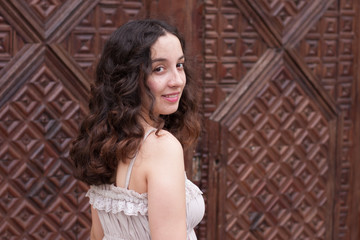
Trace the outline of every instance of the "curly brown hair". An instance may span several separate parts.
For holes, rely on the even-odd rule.
[[[144,135],[144,130],[141,122],[142,101],[141,97],[143,93],[147,94],[152,101],[149,111],[150,119],[156,123],[158,131],[163,128],[172,133],[181,143],[185,148],[193,144],[197,140],[200,130],[198,115],[198,105],[199,99],[197,89],[197,84],[191,77],[187,63],[184,67],[187,81],[177,111],[171,115],[155,117],[153,113],[154,97],[146,84],[146,80],[151,71],[151,47],[159,37],[169,33],[175,35],[179,40],[183,51],[185,54],[185,41],[176,28],[163,21],[147,19],[128,22],[113,32],[104,47],[101,58],[97,66],[95,83],[91,87],[89,106],[89,114],[82,123],[78,137],[74,140],[70,150],[70,156],[74,162],[74,176],[90,185],[97,185],[114,183],[116,171],[119,161],[125,161],[135,155]]]

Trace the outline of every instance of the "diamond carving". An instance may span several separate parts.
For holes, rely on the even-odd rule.
[[[36,182],[40,173],[36,171],[36,169],[32,166],[28,164],[25,164],[21,166],[20,167],[14,175],[14,177],[13,178],[19,188],[23,189],[24,192],[26,192],[30,191],[31,188]]]
[[[54,237],[55,235],[56,230],[53,225],[52,226],[48,220],[47,222],[47,219],[42,218],[36,225],[31,233],[31,236],[37,239],[46,239]]]
[[[56,118],[57,118],[56,114],[52,112],[49,108],[43,105],[39,107],[38,111],[35,112],[33,116],[34,121],[33,121],[40,131],[45,134],[47,132],[57,123]]]
[[[312,98],[303,91],[293,73],[282,69],[284,76],[275,74],[273,80],[262,85],[263,89],[257,89],[256,104],[258,112],[240,108],[233,125],[229,124],[228,144],[225,149],[226,186],[224,190],[227,201],[224,207],[225,222],[221,222],[227,239],[324,239],[328,221],[325,210],[316,206],[327,206],[329,193],[329,151],[332,147],[329,132],[337,131],[339,148],[336,152],[337,203],[334,208],[334,239],[349,239],[351,213],[348,205],[351,197],[354,155],[352,150],[357,142],[354,105],[355,93],[357,48],[356,41],[358,25],[356,20],[359,6],[352,0],[317,1],[307,0],[232,0],[216,1],[203,1],[200,10],[204,12],[205,24],[203,35],[206,43],[204,61],[204,115],[208,117],[231,92],[261,57],[268,46],[265,42],[272,42],[270,48],[279,47],[287,51],[287,46],[294,47],[300,60],[299,64],[303,73],[310,70],[319,84],[336,103],[336,109],[343,118],[337,126],[328,122]],[[63,76],[61,71],[53,71],[59,64],[49,67],[38,62],[30,66],[39,69],[27,71],[30,80],[37,73],[39,81],[26,80],[17,85],[13,95],[0,107],[0,179],[4,187],[0,189],[0,215],[6,216],[6,221],[1,222],[0,237],[6,239],[87,239],[90,225],[89,207],[83,193],[87,189],[69,176],[68,147],[70,138],[84,115],[83,107],[76,100],[76,88],[69,87],[73,77]],[[57,27],[70,26],[70,34],[61,38],[61,46],[92,80],[95,63],[110,32],[122,23],[137,16],[144,8],[142,0],[102,1],[74,28],[59,18],[68,14],[64,11],[67,5],[74,6],[76,1],[54,0],[16,0],[3,2],[13,8],[4,17],[0,15],[0,75],[5,75],[20,56],[18,54],[29,40],[29,36],[20,36],[25,32],[38,37],[45,31],[45,37],[52,35],[50,40],[39,44],[52,44],[55,36],[60,36],[64,31],[57,32]],[[25,196],[35,193],[40,186],[33,176],[36,176],[57,191],[53,201],[41,200],[49,205],[48,211],[34,220],[34,205]],[[310,14],[308,27],[324,12],[315,10],[315,6],[325,9],[329,2],[334,2],[319,22],[308,31],[299,30],[304,19]],[[248,174],[248,165],[260,182],[253,189],[240,187],[245,179],[240,177]],[[260,35],[269,30],[279,40],[290,45],[280,46]],[[238,6],[249,5],[255,12],[246,13]],[[68,215],[71,208],[79,209],[80,214]],[[85,5],[79,3],[74,11],[84,11]],[[264,23],[260,28],[256,15],[260,15]],[[20,24],[23,29],[10,26],[9,22]],[[64,59],[72,70],[73,60]],[[248,212],[256,212],[258,217],[250,218]],[[247,99],[248,104],[252,103],[254,99]],[[206,138],[204,142],[214,143]],[[2,12],[7,10],[3,5]]]
[[[66,191],[66,187],[72,186],[77,182],[72,176],[72,171],[68,156],[69,146],[85,113],[84,109],[79,102],[76,91],[81,90],[69,87],[76,79],[71,75],[64,75],[53,66],[64,67],[49,55],[46,61],[41,62],[28,71],[23,85],[19,85],[17,90],[0,109],[0,128],[1,136],[5,137],[0,149],[0,168],[1,176],[7,176],[1,179],[5,184],[0,190],[0,212],[4,214],[11,224],[6,228],[0,229],[0,236],[4,237],[14,235],[16,239],[52,239],[62,235],[59,230],[59,226],[63,226],[68,219],[81,219],[82,225],[76,235],[68,236],[64,239],[72,239],[82,235],[83,240],[88,230],[90,215],[84,214],[80,218],[74,209],[90,208],[79,192],[74,198]],[[67,231],[66,236],[73,230],[61,228],[62,232]],[[39,209],[51,210],[39,215]],[[75,221],[71,227],[79,227],[79,223]],[[11,225],[17,226],[16,231],[12,231]]]
[[[11,185],[7,185],[6,187],[1,189],[0,196],[0,204],[3,209],[8,209],[12,208],[15,209],[15,206],[20,203],[19,202],[18,200],[21,198],[21,194],[13,187]]]
[[[286,239],[290,236],[296,235],[299,228],[298,219],[309,218],[309,224],[316,222],[321,237],[325,232],[325,225],[319,223],[325,221],[326,214],[324,208],[318,206],[318,202],[327,203],[329,194],[326,186],[321,183],[327,178],[329,166],[328,153],[325,149],[329,148],[329,125],[328,121],[321,112],[316,104],[301,87],[290,73],[285,64],[277,70],[267,83],[258,90],[253,100],[242,109],[238,116],[231,116],[233,120],[228,129],[230,137],[226,139],[228,149],[229,161],[227,165],[227,172],[233,172],[228,177],[232,183],[241,186],[245,186],[241,202],[252,201],[257,212],[267,213],[271,208],[272,219],[265,217],[252,225],[244,225],[245,229],[256,229],[269,238],[269,234],[279,227],[275,223],[282,222],[284,218],[294,221],[290,225],[282,224],[279,230],[280,239]],[[239,211],[238,217],[249,215],[250,209],[238,207]],[[264,108],[267,99],[272,102],[268,109]],[[310,214],[314,210],[320,214],[314,215]],[[301,216],[292,209],[299,209]],[[319,163],[323,169],[318,170]],[[257,201],[252,198],[255,193]],[[233,169],[242,169],[234,172]],[[312,184],[317,182],[316,187]],[[229,232],[229,236],[234,235]],[[315,230],[311,235],[315,234]]]
[[[64,0],[26,0],[26,1],[30,8],[31,9],[40,17],[42,21],[45,21],[52,15],[57,11],[57,9],[61,7],[61,5],[66,1]]]
[[[59,114],[63,114],[70,108],[74,106],[72,98],[70,95],[69,91],[62,87],[63,86],[58,85],[56,89],[54,89],[53,93],[52,91],[50,97],[49,102],[53,108],[54,109],[56,109]]]
[[[35,131],[35,128],[30,124],[28,125],[24,125],[12,136],[14,141],[12,142],[24,153],[28,153],[34,151],[41,143],[39,139],[39,133]]]
[[[276,130],[278,127],[278,123],[274,120],[272,118],[268,118],[264,117],[264,121],[262,123],[258,124],[259,128],[258,126],[259,132],[264,140],[266,141],[264,142],[269,142],[274,139],[278,138],[278,133]]]
[[[275,23],[279,30],[279,32],[289,25],[291,23],[297,19],[303,12],[304,8],[309,9],[314,2],[307,0],[266,0],[256,1],[252,0],[253,4],[257,4],[263,8],[269,19],[270,19]]]
[[[17,224],[17,226],[21,227],[25,231],[31,228],[32,225],[37,221],[38,217],[38,210],[36,209],[26,201],[22,201],[16,208],[17,209],[13,212],[13,216],[14,220]]]
[[[256,187],[257,187],[260,181],[260,178],[257,173],[255,173],[252,169],[248,169],[244,176],[244,180],[243,180],[249,188],[251,190],[252,190]]]
[[[241,226],[235,222],[234,225],[233,223],[229,229],[229,231],[233,239],[239,239],[240,237],[241,231],[242,233],[241,228]]]
[[[54,203],[47,211],[48,213],[48,215],[52,220],[54,222],[58,225],[57,226],[61,227],[67,222],[72,222],[70,221],[74,216],[72,207],[68,205],[65,199],[61,198],[58,198]]]
[[[21,158],[21,154],[13,147],[9,144],[4,144],[0,150],[0,169],[3,174],[4,172],[4,176],[8,176],[14,173],[12,172],[17,169]]]
[[[258,199],[260,199],[264,206],[269,205],[272,200],[273,202],[274,197],[265,185],[258,194]]]
[[[137,17],[140,13],[144,6],[142,2],[135,0],[121,0],[114,2],[102,1],[86,16],[82,20],[79,25],[75,27],[67,38],[61,43],[63,47],[89,77],[94,78],[95,66],[97,59],[98,61],[103,47],[110,34],[119,26],[124,23]]]
[[[38,184],[29,197],[34,203],[37,206],[41,209],[43,209],[47,206],[54,200],[56,193],[54,189],[50,187],[50,186],[47,182]]]
[[[219,1],[219,5],[206,0],[205,4],[206,13],[205,16],[205,36],[204,43],[205,63],[206,71],[204,71],[204,99],[205,115],[208,116],[213,112],[223,99],[231,93],[234,87],[259,59],[265,51],[266,45],[264,41],[255,30],[253,25],[242,15],[233,0]]]
[[[50,91],[51,91],[56,87],[58,86],[57,82],[57,78],[56,75],[45,66],[42,66],[37,72],[35,76],[33,78],[31,86],[34,86],[34,89],[37,89],[36,93],[41,93],[42,96],[48,96]]]
[[[229,194],[227,198],[231,201],[234,207],[235,208],[239,208],[240,204],[244,201],[245,197],[241,192],[239,188],[236,186],[227,194]]]
[[[280,11],[274,13],[276,18],[279,19],[283,26],[286,26],[288,24],[292,17],[290,12],[289,11],[286,7],[282,7],[280,10]]]
[[[28,115],[32,112],[33,112],[37,104],[40,100],[40,97],[36,90],[30,85],[24,87],[14,96],[12,105],[13,105],[19,109],[24,115]]]
[[[233,151],[229,157],[229,159],[228,164],[232,166],[232,168],[237,174],[244,170],[245,166],[246,168],[246,163],[243,159],[239,154],[239,152],[235,150],[236,151]]]
[[[268,172],[275,164],[276,161],[271,158],[267,153],[265,156],[261,158],[260,163],[260,164],[263,168],[262,171]]]
[[[6,107],[1,109],[0,112],[0,127],[3,131],[7,133],[7,135],[9,134],[15,129],[20,126],[20,125],[22,118],[19,114],[13,107],[9,106]]]
[[[72,168],[69,166],[67,166],[65,161],[63,160],[62,162],[58,162],[53,165],[51,170],[49,173],[49,180],[59,189],[63,188],[68,182],[71,178],[72,174]]]
[[[6,222],[0,226],[0,237],[3,239],[18,239],[20,236],[19,230],[14,227],[11,223],[7,222]]]
[[[69,130],[64,127],[60,127],[60,128],[54,130],[50,136],[49,134],[49,142],[53,143],[53,146],[57,149],[59,153],[64,153],[69,147],[72,140],[73,139],[72,134]]]
[[[0,13],[0,72],[14,57],[23,47],[26,42],[22,36],[10,25],[9,24],[4,17]]]

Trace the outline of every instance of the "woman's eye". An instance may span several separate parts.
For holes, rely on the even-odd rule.
[[[164,71],[164,67],[163,67],[159,66],[161,67],[157,67],[152,71],[157,72],[163,72]]]
[[[176,67],[179,68],[184,68],[184,63],[177,63]]]

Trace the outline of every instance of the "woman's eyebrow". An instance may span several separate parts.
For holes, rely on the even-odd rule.
[[[156,62],[160,62],[167,61],[167,59],[165,58],[155,58],[157,59],[152,59],[151,63],[152,61],[152,63]],[[182,56],[177,59],[180,60],[181,60],[185,58],[183,54]]]

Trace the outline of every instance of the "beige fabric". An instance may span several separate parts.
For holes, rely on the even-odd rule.
[[[131,240],[140,240],[151,239],[147,213],[148,209],[147,200],[147,193],[140,194],[135,191],[110,185],[101,185],[99,186],[91,186],[86,196],[90,198],[90,204],[97,210],[104,232],[104,240],[122,239]],[[202,194],[198,187],[186,178],[186,185],[185,183],[186,192],[187,230],[188,240],[197,240],[194,230],[194,227],[200,222],[204,215],[205,207]]]
[[[104,236],[103,240],[144,240],[151,239],[148,218],[148,204],[147,193],[141,194],[129,189],[128,188],[132,167],[137,156],[131,161],[127,174],[125,188],[117,187],[113,184],[111,185],[107,184],[96,186],[91,186],[86,195],[90,199],[90,203],[98,212],[99,218],[104,232]],[[186,198],[186,202],[187,240],[196,240],[197,238],[193,229],[200,222],[204,215],[205,209],[204,200],[202,196],[202,193],[198,187],[186,178],[185,182]],[[154,129],[153,129],[145,134],[144,140]]]

